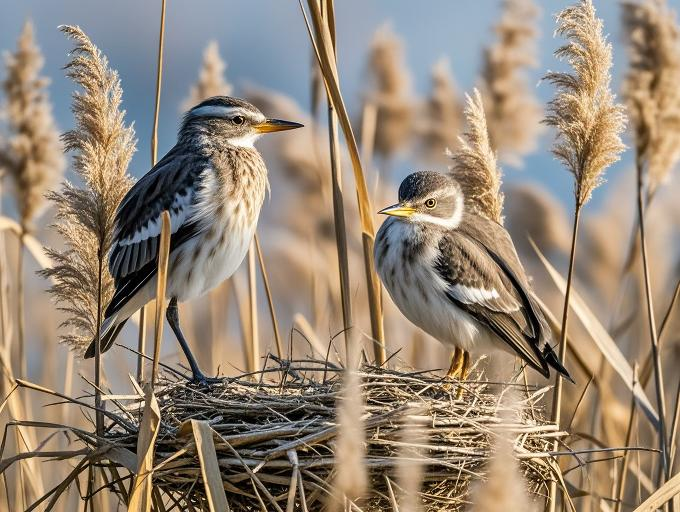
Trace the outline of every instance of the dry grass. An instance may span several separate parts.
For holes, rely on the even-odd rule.
[[[228,96],[232,95],[233,87],[225,78],[225,71],[227,67],[220,54],[217,41],[211,41],[206,47],[204,51],[202,65],[196,83],[192,86],[188,95],[184,101],[181,108],[182,112],[188,110],[205,99],[214,96],[223,95]]]

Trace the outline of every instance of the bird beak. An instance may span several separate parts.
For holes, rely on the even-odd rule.
[[[397,204],[387,207],[379,211],[378,213],[392,216],[401,217],[410,217],[416,211],[415,208],[401,204],[402,203],[397,203]]]
[[[254,126],[255,130],[259,133],[266,133],[282,131],[287,130],[295,129],[305,126],[299,123],[276,119],[266,119],[266,121],[262,123],[258,124]]]

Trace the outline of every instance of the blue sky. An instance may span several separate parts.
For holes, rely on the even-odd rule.
[[[159,152],[160,156],[173,145],[179,116],[179,106],[196,76],[204,47],[212,39],[217,40],[223,57],[228,63],[227,78],[236,85],[253,83],[282,91],[304,105],[308,104],[310,48],[297,2],[277,0],[172,0],[168,2],[164,75],[159,128]],[[130,171],[138,176],[148,171],[150,156],[149,143],[152,122],[160,0],[119,0],[112,2],[85,0],[23,0],[0,3],[0,49],[13,49],[23,22],[27,17],[33,18],[39,43],[46,57],[44,73],[52,79],[50,92],[57,121],[61,129],[67,129],[73,124],[69,108],[73,84],[64,78],[62,70],[70,45],[57,29],[58,24],[79,24],[109,58],[111,65],[119,71],[124,86],[124,102],[128,121],[133,121],[140,141]],[[448,57],[460,89],[470,90],[476,82],[482,47],[493,39],[491,28],[499,16],[500,0],[432,0],[416,2],[411,0],[343,0],[336,2],[339,45],[339,62],[343,91],[348,103],[356,109],[364,78],[363,69],[367,49],[375,29],[387,21],[404,40],[407,64],[411,71],[415,92],[423,97],[428,92],[430,67],[442,56]],[[506,182],[530,180],[539,182],[567,203],[571,203],[572,179],[548,153],[552,135],[547,131],[536,153],[527,159],[524,170],[506,169]],[[538,82],[545,70],[559,66],[551,55],[558,42],[552,38],[554,27],[553,14],[568,4],[554,0],[542,2],[540,53],[540,67],[532,72],[531,79],[544,102],[552,96],[551,85]],[[614,87],[618,90],[626,61],[619,30],[619,3],[611,0],[596,0],[596,6],[615,49]],[[609,171],[611,180],[629,166],[631,159],[629,154]],[[417,163],[403,161],[397,170],[404,174]],[[677,9],[678,0],[671,0],[671,4]]]

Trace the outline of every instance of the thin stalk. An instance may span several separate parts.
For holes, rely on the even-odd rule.
[[[25,313],[24,268],[24,235],[25,231],[22,225],[22,231],[18,238],[17,271],[17,334],[18,346],[19,368],[19,378],[24,379],[27,374],[27,366],[25,346]]]
[[[141,384],[144,378],[144,357],[146,342],[146,316],[147,307],[145,304],[139,311],[139,320],[138,341],[137,352],[138,350],[136,377],[137,382]]]
[[[344,203],[342,187],[342,177],[337,114],[329,96],[327,94],[328,122],[332,186],[333,211],[337,252],[339,267],[339,274],[341,298],[346,354],[351,352],[350,344],[353,338],[350,334],[350,330],[353,326],[353,317],[352,313],[348,253],[348,247],[344,209]],[[323,13],[331,35],[333,46],[333,58],[337,59],[335,34],[334,5],[333,0],[324,0],[323,5]]]
[[[671,473],[675,465],[675,460],[677,444],[678,422],[680,418],[680,380],[676,392],[674,412],[671,425],[669,455],[669,466]]]
[[[94,369],[95,389],[96,429],[97,436],[102,436],[104,420],[103,415],[103,410],[104,404],[101,398],[101,340],[102,306],[103,297],[102,290],[103,277],[104,241],[100,239],[98,251],[97,305],[96,331],[97,341],[95,345]]]
[[[260,357],[259,350],[259,331],[257,305],[257,292],[256,265],[255,256],[256,252],[255,243],[251,241],[251,244],[248,255],[248,278],[249,300],[250,334],[249,340],[250,344],[250,354],[251,358],[249,362],[249,371],[254,373],[257,369]]]
[[[256,247],[259,264],[269,308],[275,340],[277,351],[278,358],[284,358],[284,356],[278,322],[269,281],[260,244],[257,232],[254,237],[255,247]]]
[[[656,327],[649,270],[645,229],[645,222],[643,192],[643,164],[641,156],[638,152],[636,159],[638,221],[640,232],[640,241],[646,301],[653,362],[659,420],[659,447],[661,454],[661,464],[664,480],[669,480],[670,474],[667,444],[666,417],[666,411],[661,363],[659,355],[657,331]]]
[[[383,324],[382,307],[380,300],[380,286],[374,265],[373,256],[375,230],[373,225],[372,210],[364,173],[358,149],[349,118],[340,89],[337,68],[332,50],[332,39],[327,26],[323,21],[317,0],[308,0],[308,4],[314,29],[313,34],[301,0],[299,0],[300,7],[304,17],[307,29],[319,63],[329,96],[336,111],[344,134],[354,173],[357,201],[362,229],[362,241],[365,273],[368,295],[369,310],[375,360],[379,364],[383,364],[386,359]]]
[[[568,271],[560,335],[559,352],[560,361],[564,364],[567,351],[569,304],[575,263],[576,247],[577,243],[580,215],[582,204],[577,200],[574,216],[572,237]],[[552,408],[552,421],[559,426],[561,409],[562,393],[562,387],[563,383],[560,376],[556,371],[556,379],[553,397]],[[557,482],[554,480],[550,482],[548,502],[546,508],[549,512],[555,512],[556,508],[557,490]],[[554,442],[553,451],[557,451],[557,442]]]
[[[159,366],[161,341],[163,332],[163,322],[165,310],[165,302],[168,266],[170,244],[171,226],[170,215],[167,210],[162,212],[161,217],[161,229],[159,245],[156,296],[156,305],[155,324],[154,343],[153,360],[151,382],[152,388],[155,384]]]
[[[626,481],[629,464],[629,451],[625,450],[617,480],[615,482],[615,491],[614,496],[616,500],[615,512],[621,512],[626,485]],[[626,432],[626,436],[624,446],[630,446],[631,438],[632,438],[636,408],[636,403],[634,393],[631,398],[630,414]],[[636,384],[637,378],[637,364],[634,370],[634,384]]]

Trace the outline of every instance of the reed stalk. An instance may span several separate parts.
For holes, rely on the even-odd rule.
[[[151,382],[152,388],[155,384],[157,379],[160,356],[160,350],[163,331],[165,308],[165,301],[167,284],[168,266],[170,248],[171,228],[171,221],[169,212],[167,210],[162,212],[161,219],[161,232],[160,234],[157,279],[154,340],[153,355],[153,360]]]
[[[257,252],[258,260],[268,303],[277,352],[278,357],[281,358],[285,357],[282,346],[282,343],[279,326],[273,300],[273,297],[268,276],[257,232],[254,237],[255,247]]]
[[[255,242],[252,240],[248,254],[248,282],[249,316],[250,324],[249,341],[250,349],[249,371],[253,372],[257,371],[260,357],[259,342],[259,325],[257,303],[256,255],[256,251]]]

